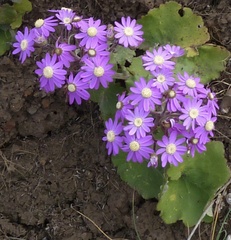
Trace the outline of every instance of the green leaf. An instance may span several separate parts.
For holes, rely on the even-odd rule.
[[[17,14],[17,13],[13,7],[8,4],[2,4],[4,5],[0,6],[0,24],[9,24],[16,18]]]
[[[124,66],[126,62],[126,61],[131,62],[132,62],[132,60],[135,55],[135,51],[128,48],[125,48],[119,45],[117,45],[117,46],[111,55],[111,58],[110,63],[117,64],[118,64],[122,66]]]
[[[160,188],[164,181],[163,174],[163,168],[155,168],[157,169],[150,167],[149,169],[147,166],[147,162],[145,161],[142,163],[135,163],[131,161],[129,162],[126,161],[126,157],[127,153],[121,152],[117,155],[112,157],[113,164],[117,167],[117,170],[122,180],[124,181],[130,186],[136,190],[141,194],[144,199],[157,198],[158,198],[158,194],[160,193]]]
[[[138,22],[143,25],[144,37],[145,41],[142,45],[143,49],[147,49],[154,46],[157,43],[161,45],[168,44],[166,43],[175,44],[184,47],[195,46],[203,44],[209,40],[209,34],[207,29],[204,25],[203,21],[201,17],[194,14],[190,8],[184,8],[179,4],[175,2],[171,1],[164,4],[161,4],[159,8],[156,8],[149,11],[148,14],[143,17]]]
[[[142,62],[141,56],[139,57],[137,57],[133,58],[133,60],[131,64],[127,69],[127,72],[128,70],[130,76],[126,81],[126,85],[128,89],[132,86],[134,85],[134,81],[137,81],[142,77],[148,80],[151,78],[151,74],[147,71],[144,68]]]
[[[207,143],[207,151],[201,154],[196,153],[194,158],[185,156],[184,161],[177,167],[172,166],[168,169],[167,173],[169,180],[165,187],[166,190],[161,194],[157,209],[161,212],[161,216],[165,222],[169,224],[177,221],[178,220],[183,220],[184,224],[190,227],[196,224],[203,212],[208,202],[212,200],[217,190],[227,182],[230,176],[230,171],[227,165],[226,159],[224,157],[224,148],[222,142],[213,142]]]
[[[11,45],[12,37],[10,30],[5,31],[1,29],[0,30],[0,56],[4,54],[7,50],[9,50]]]
[[[15,29],[20,27],[22,23],[22,19],[23,15],[22,14],[18,14],[16,20],[15,18],[15,22],[14,20],[10,25],[12,29]]]
[[[98,103],[100,108],[102,118],[105,120],[106,120],[109,118],[114,118],[114,117],[116,110],[116,104],[118,100],[117,94],[119,94],[123,92],[125,90],[118,84],[114,83],[110,83],[107,89],[101,86],[100,87],[98,90],[91,90],[90,92],[91,96],[91,100]]]
[[[214,79],[218,78],[221,71],[225,70],[226,62],[230,56],[230,52],[226,49],[224,47],[211,44],[207,44],[197,48],[197,50],[195,54],[193,54],[193,57],[187,57],[187,55],[179,58],[177,59],[177,63],[175,69],[175,73],[181,73],[186,72],[190,74],[192,74],[201,78],[201,82],[205,84],[209,82]],[[192,56],[191,48],[190,50],[189,48],[190,54],[190,56]]]
[[[28,0],[22,0],[19,2],[15,2],[13,5],[14,9],[19,13],[22,13],[23,15],[27,12],[30,12],[32,9],[32,5],[30,1]]]

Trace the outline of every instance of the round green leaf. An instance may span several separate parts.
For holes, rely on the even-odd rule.
[[[164,4],[161,4],[159,8],[156,8],[149,11],[148,14],[143,17],[138,22],[143,25],[144,37],[145,41],[142,45],[143,49],[147,49],[154,46],[155,43],[162,45],[169,43],[178,45],[182,47],[196,46],[203,44],[209,40],[209,34],[207,29],[204,25],[203,21],[201,17],[194,14],[190,8],[184,8],[179,4],[175,2],[171,1]]]
[[[202,214],[207,204],[214,196],[217,190],[227,182],[230,177],[230,171],[227,165],[226,159],[224,157],[224,148],[222,142],[214,142],[207,143],[207,151],[201,154],[196,153],[194,158],[186,156],[185,155],[184,162],[177,167],[172,166],[168,169],[167,173],[169,180],[165,188],[166,190],[161,194],[157,209],[161,212],[161,216],[165,222],[169,224],[181,219],[188,227],[195,225]]]

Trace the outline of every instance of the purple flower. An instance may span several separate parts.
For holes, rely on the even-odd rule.
[[[167,94],[167,110],[170,112],[174,112],[181,111],[182,107],[181,106],[181,102],[185,101],[185,97],[183,96],[181,91],[177,90],[176,86],[175,88],[174,86],[173,89],[170,89]]]
[[[101,20],[94,21],[93,18],[89,18],[88,22],[84,21],[81,23],[81,27],[80,29],[81,33],[79,33],[75,34],[75,38],[80,39],[81,39],[80,44],[79,44],[82,48],[84,45],[87,49],[91,48],[95,48],[98,44],[102,44],[107,42],[106,34],[106,25],[99,25],[101,24]]]
[[[142,25],[137,24],[135,19],[131,20],[131,18],[130,17],[124,18],[126,17],[122,17],[121,20],[122,24],[115,22],[116,27],[114,27],[115,33],[116,31],[115,38],[118,39],[119,39],[119,44],[120,44],[127,48],[128,47],[136,47],[143,41],[142,34],[143,36],[143,31],[139,30],[142,28]]]
[[[180,74],[177,75],[177,76],[180,81],[181,82],[177,82],[178,88],[178,89],[182,91],[183,95],[189,95],[193,97],[195,97],[199,96],[197,95],[202,93],[202,94],[206,95],[206,91],[203,84],[200,83],[200,78],[195,77],[191,76],[189,76],[187,72],[184,72],[184,76]]]
[[[153,80],[149,80],[147,83],[145,79],[141,77],[140,80],[140,82],[135,82],[135,87],[131,87],[130,90],[132,92],[129,96],[129,99],[132,101],[131,104],[134,105],[138,104],[139,107],[144,109],[146,111],[154,110],[155,109],[155,105],[161,105],[161,101],[160,100],[162,96],[159,90],[153,87],[152,88]]]
[[[169,163],[175,165],[173,166],[177,166],[179,162],[183,162],[182,155],[186,153],[187,149],[186,146],[181,145],[185,142],[185,138],[181,138],[177,140],[177,132],[172,132],[169,138],[168,137],[164,135],[162,138],[162,140],[158,140],[157,143],[160,147],[161,148],[157,150],[156,154],[159,155],[161,154],[162,167],[164,167],[167,165],[168,161]]]
[[[204,144],[210,141],[209,136],[209,134],[212,138],[214,135],[213,131],[214,129],[214,124],[218,118],[214,117],[207,116],[204,125],[202,126],[197,127],[194,131],[196,139],[197,138],[198,138],[200,143]]]
[[[202,107],[202,100],[192,99],[186,99],[183,104],[184,106],[185,107],[181,109],[182,115],[179,116],[179,120],[180,119],[184,121],[183,124],[186,128],[188,130],[191,126],[193,131],[196,127],[196,123],[199,126],[203,126],[205,122],[207,114],[205,107]]]
[[[128,97],[126,97],[126,92],[123,92],[121,95],[117,94],[118,98],[118,102],[116,104],[116,108],[117,110],[115,116],[118,120],[119,119],[124,120],[126,114],[128,110],[129,109],[133,109],[133,106],[131,105]]]
[[[198,153],[202,153],[202,152],[206,151],[206,147],[205,144],[201,143],[200,143],[198,138],[195,138],[195,134],[193,132],[192,130],[192,137],[186,141],[188,146],[188,150],[192,157],[196,156],[195,155],[196,150]]]
[[[34,41],[35,35],[34,37],[33,31],[29,31],[27,27],[25,27],[25,31],[24,34],[20,31],[18,31],[15,37],[17,41],[17,42],[13,44],[13,47],[17,48],[12,52],[12,54],[16,54],[20,53],[19,60],[20,60],[22,64],[28,56],[29,58],[31,54],[35,50],[33,46],[34,45]]]
[[[207,109],[210,115],[214,114],[212,115],[217,116],[217,111],[219,108],[218,104],[217,103],[218,100],[217,99],[215,93],[211,92],[211,90],[209,89],[205,90],[207,91],[206,96],[207,94]]]
[[[164,49],[169,52],[169,55],[170,53],[172,57],[178,57],[183,56],[185,52],[184,53],[184,49],[183,49],[179,46],[172,45],[166,44],[168,45],[163,46]]]
[[[136,134],[137,138],[145,137],[146,135],[146,133],[150,132],[150,128],[154,126],[154,118],[150,117],[148,117],[149,113],[150,112],[145,112],[141,107],[141,109],[137,107],[134,110],[134,112],[130,110],[128,110],[126,116],[125,114],[125,118],[128,120],[128,126],[127,124],[124,128],[124,131],[128,131],[129,135],[133,135]]]
[[[152,153],[149,161],[147,165],[148,168],[151,167],[157,168],[158,166],[158,157],[154,152],[153,155]]]
[[[89,85],[82,80],[81,76],[81,72],[80,72],[74,77],[73,78],[73,73],[71,72],[69,77],[67,81],[67,87],[69,99],[69,104],[73,104],[74,100],[75,101],[80,105],[82,103],[82,99],[87,100],[90,98],[90,94],[85,90],[88,89]]]
[[[170,61],[168,60],[173,57],[167,52],[169,51],[164,50],[163,47],[159,47],[156,51],[154,48],[152,52],[148,51],[146,51],[146,53],[143,57],[142,55],[143,65],[145,69],[145,70],[154,71],[157,69],[162,69],[166,68],[171,70],[174,69],[175,63],[176,62]]]
[[[152,85],[153,87],[157,87],[160,91],[162,93],[166,92],[169,88],[169,87],[174,85],[175,79],[173,76],[173,72],[171,70],[167,69],[159,69],[153,72],[152,73],[155,78],[153,79],[154,81]]]
[[[57,39],[55,46],[56,47],[55,52],[57,54],[58,58],[58,60],[62,62],[65,67],[69,68],[70,66],[70,62],[74,62],[75,60],[75,59],[71,53],[71,51],[75,50],[76,48],[76,46],[74,45],[70,45],[65,43],[61,43],[59,44]]]
[[[154,142],[151,135],[150,137],[149,135],[142,138],[138,139],[133,135],[126,134],[126,135],[124,138],[125,144],[122,148],[122,149],[124,152],[128,152],[127,159],[125,160],[129,161],[132,160],[133,162],[137,162],[141,163],[143,162],[143,158],[148,159],[150,159],[150,155],[154,153],[154,150],[150,147],[152,146]]]
[[[67,8],[61,8],[61,10],[58,10],[55,16],[61,21],[59,24],[65,25],[66,29],[70,31],[72,27],[71,22],[72,24],[72,21],[75,16],[75,12],[72,11],[74,10]]]
[[[65,82],[65,76],[67,72],[66,70],[63,70],[63,66],[62,62],[56,62],[57,58],[57,55],[55,54],[51,57],[49,53],[47,53],[45,57],[41,62],[37,61],[36,63],[39,68],[34,72],[40,76],[40,85],[41,89],[43,89],[47,92],[54,91],[56,87],[61,88]]]
[[[108,150],[108,155],[113,154],[113,155],[117,155],[119,153],[119,149],[122,148],[123,138],[123,137],[118,135],[123,131],[122,123],[118,123],[116,118],[114,122],[113,122],[111,118],[107,121],[105,122],[106,128],[107,129],[103,132],[107,135],[103,137],[102,140],[107,142],[106,147]]]
[[[83,66],[82,69],[85,72],[83,72],[81,77],[83,78],[85,82],[89,82],[90,89],[98,89],[100,84],[101,83],[104,88],[107,88],[108,84],[108,82],[113,82],[113,76],[115,72],[112,69],[113,65],[111,64],[109,64],[109,58],[107,57],[100,57],[98,56],[92,59],[86,59],[85,62],[86,66]]]
[[[48,37],[50,34],[50,32],[55,32],[55,31],[54,27],[58,25],[58,23],[56,19],[55,20],[53,16],[49,17],[45,19],[40,19],[36,20],[35,25],[36,30],[40,32],[43,36]]]

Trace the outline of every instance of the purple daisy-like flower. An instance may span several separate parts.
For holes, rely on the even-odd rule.
[[[217,111],[219,108],[218,104],[217,103],[218,101],[216,97],[215,93],[211,92],[211,90],[209,89],[205,90],[208,92],[206,92],[207,100],[207,109],[209,113],[209,115],[212,115],[217,116]]]
[[[90,94],[85,90],[89,88],[89,85],[82,80],[81,76],[81,72],[80,72],[74,77],[73,78],[73,73],[71,72],[68,79],[67,80],[67,87],[69,100],[69,104],[73,104],[74,101],[76,101],[76,103],[80,105],[82,103],[82,99],[87,100],[90,98]]]
[[[154,81],[152,85],[153,87],[157,87],[160,91],[162,93],[163,93],[169,90],[169,87],[173,86],[175,82],[175,78],[173,76],[173,72],[171,70],[167,69],[159,69],[153,72],[152,73],[155,78],[153,79]]]
[[[60,8],[62,9],[57,11],[59,12],[54,15],[60,20],[59,24],[63,25],[67,28],[66,29],[70,31],[72,28],[72,20],[73,20],[75,16],[75,12],[72,11],[74,10],[67,8]]]
[[[129,109],[133,109],[135,107],[131,105],[130,102],[129,98],[126,96],[126,92],[123,92],[121,95],[117,94],[118,98],[118,102],[116,104],[116,110],[117,108],[115,116],[117,119],[121,119],[123,121],[127,112]]]
[[[47,53],[44,59],[41,60],[41,62],[37,61],[36,63],[39,68],[34,72],[40,76],[40,85],[41,89],[43,89],[47,92],[54,91],[55,87],[60,88],[64,85],[65,81],[65,76],[67,72],[67,71],[63,69],[63,65],[62,62],[56,62],[57,60],[57,55],[55,54],[51,57],[49,53]]]
[[[55,46],[55,53],[57,54],[58,58],[58,60],[62,62],[64,66],[68,68],[70,67],[70,63],[75,61],[75,59],[71,52],[72,51],[76,49],[76,47],[77,46],[64,43],[61,43],[59,44],[57,39]]]
[[[181,109],[182,115],[180,115],[178,119],[183,120],[183,124],[186,128],[188,130],[191,126],[193,131],[196,127],[197,126],[203,126],[206,120],[207,112],[205,108],[206,107],[202,107],[202,100],[192,99],[185,99],[187,100],[183,102],[184,108]]]
[[[45,19],[40,19],[36,20],[35,25],[36,30],[40,32],[40,33],[46,37],[48,37],[50,34],[50,32],[55,32],[55,28],[54,27],[58,25],[58,22],[56,18],[55,20],[53,16],[52,16],[50,17],[49,17]]]
[[[128,153],[126,160],[128,161],[132,160],[133,162],[137,162],[141,163],[143,162],[143,158],[148,159],[150,159],[151,154],[155,153],[151,146],[155,143],[154,142],[152,138],[152,136],[148,135],[139,139],[134,135],[132,135],[126,134],[126,136],[124,138],[125,145],[122,148],[123,151]]]
[[[108,150],[108,155],[113,154],[113,155],[117,155],[119,153],[119,149],[122,148],[123,138],[122,136],[119,136],[123,130],[122,123],[118,123],[117,119],[114,120],[114,123],[111,118],[107,121],[105,122],[106,128],[104,132],[106,136],[103,137],[102,140],[107,142],[106,147]]]
[[[183,138],[177,139],[177,132],[172,132],[169,138],[168,137],[164,135],[162,138],[162,140],[158,140],[157,143],[158,146],[160,146],[160,150],[159,148],[156,153],[157,155],[161,155],[162,167],[164,167],[166,166],[168,162],[173,165],[177,167],[178,163],[183,162],[182,155],[184,155],[187,151],[187,150],[186,146],[181,145],[185,142],[185,138]]]
[[[200,83],[200,78],[192,76],[191,76],[186,72],[184,72],[184,75],[178,74],[177,75],[177,76],[180,81],[180,82],[175,83],[178,85],[178,89],[181,90],[184,95],[188,95],[193,97],[197,97],[199,95],[197,94],[202,94],[206,95],[206,91],[203,84]]]
[[[83,72],[81,77],[85,80],[84,81],[89,83],[90,89],[98,89],[100,84],[101,83],[104,88],[107,88],[109,82],[113,82],[113,76],[115,72],[112,70],[113,66],[113,64],[109,64],[109,57],[104,57],[96,56],[95,58],[91,59],[86,59],[85,62],[86,65],[81,68]]]
[[[95,22],[93,18],[89,18],[89,20],[88,21],[84,21],[81,23],[81,27],[80,29],[81,33],[79,33],[75,34],[75,38],[80,39],[80,45],[81,47],[85,46],[87,49],[91,48],[95,48],[98,44],[102,44],[107,42],[107,40],[106,33],[107,35],[106,29],[106,25],[99,25],[101,24],[101,20],[96,20]]]
[[[203,126],[198,126],[194,131],[196,139],[197,138],[198,138],[200,143],[204,144],[210,141],[209,136],[213,137],[214,135],[213,131],[215,127],[214,124],[216,122],[217,118],[216,117],[212,117],[208,116],[207,115],[206,120]]]
[[[149,80],[147,83],[145,79],[141,77],[140,80],[140,82],[135,82],[135,87],[131,87],[130,90],[132,92],[129,96],[132,105],[137,105],[137,103],[139,107],[144,109],[144,111],[148,111],[153,110],[155,109],[155,105],[161,105],[161,101],[162,95],[158,89],[153,87],[152,88],[153,82],[153,80]]]
[[[35,49],[33,47],[34,45],[34,41],[35,35],[34,37],[33,31],[29,31],[27,27],[25,27],[24,34],[20,31],[18,31],[15,37],[17,41],[17,42],[13,44],[13,47],[17,48],[12,52],[12,54],[16,54],[20,53],[19,59],[21,62],[22,63],[27,59],[25,58],[30,57],[32,51],[33,53]]]
[[[181,111],[182,107],[181,108],[181,103],[185,101],[186,98],[183,96],[181,91],[180,91],[174,86],[173,88],[168,91],[167,96],[167,110],[170,112],[174,112]]]
[[[128,47],[138,47],[141,43],[143,41],[142,34],[143,36],[143,31],[141,31],[142,25],[138,24],[134,18],[132,21],[130,17],[124,18],[126,17],[122,17],[121,20],[122,25],[121,23],[115,22],[116,27],[114,27],[114,31],[116,32],[115,37],[115,38],[119,40],[119,44],[120,44],[127,48]]]
[[[162,47],[164,48],[164,49],[169,52],[169,55],[170,53],[172,57],[178,57],[183,56],[185,52],[184,53],[184,49],[183,49],[179,46],[177,46],[168,44]]]
[[[160,47],[156,50],[155,48],[151,53],[150,51],[146,51],[146,54],[142,56],[143,64],[145,70],[154,71],[157,69],[164,69],[164,68],[172,70],[173,68],[174,70],[175,62],[169,60],[172,58],[171,54],[168,54],[170,53],[162,48],[164,47]]]
[[[148,117],[149,113],[150,112],[145,112],[144,110],[137,107],[134,110],[134,112],[130,110],[128,110],[126,116],[125,114],[125,118],[128,120],[128,125],[124,126],[124,131],[128,131],[129,135],[133,135],[136,134],[137,138],[145,137],[148,132],[149,134],[151,126],[152,127],[154,127],[154,118],[150,117]]]
[[[151,167],[157,168],[158,166],[158,157],[154,152],[153,155],[152,153],[149,161],[147,165],[148,168]]]

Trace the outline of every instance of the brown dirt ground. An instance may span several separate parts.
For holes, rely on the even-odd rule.
[[[14,239],[33,240],[74,240],[107,239],[87,218],[80,215],[79,211],[97,224],[99,228],[113,239],[137,239],[133,219],[141,239],[154,240],[175,239],[180,240],[186,239],[190,230],[183,226],[181,222],[170,225],[164,224],[155,208],[156,200],[145,201],[136,193],[121,181],[106,152],[101,140],[103,133],[103,123],[100,118],[97,106],[93,103],[89,102],[79,106],[69,106],[65,101],[63,91],[58,91],[52,95],[39,91],[38,84],[36,77],[33,73],[35,67],[33,59],[28,59],[23,65],[9,53],[0,58],[0,198],[0,240]],[[138,17],[146,13],[150,8],[159,6],[164,0],[119,0],[115,1],[93,0],[80,1],[74,0],[65,1],[33,0],[33,12],[26,15],[23,26],[32,26],[36,19],[46,17],[46,9],[57,9],[64,6],[72,8],[82,15],[100,18],[106,23],[113,21],[125,15],[133,17]],[[203,17],[211,35],[211,41],[224,46],[231,50],[231,4],[229,0],[216,0],[194,1],[187,0],[178,2],[190,7],[197,13]],[[231,160],[231,113],[220,113],[215,139],[221,140],[225,145],[225,152],[230,166]],[[229,61],[226,71],[222,73],[220,78],[214,81],[210,86],[219,93],[220,103],[230,85],[231,65]],[[201,229],[196,232],[193,239],[209,239],[211,229],[211,225],[202,224]],[[227,204],[219,214],[218,228],[228,210]],[[231,222],[229,218],[224,228],[231,234]]]

